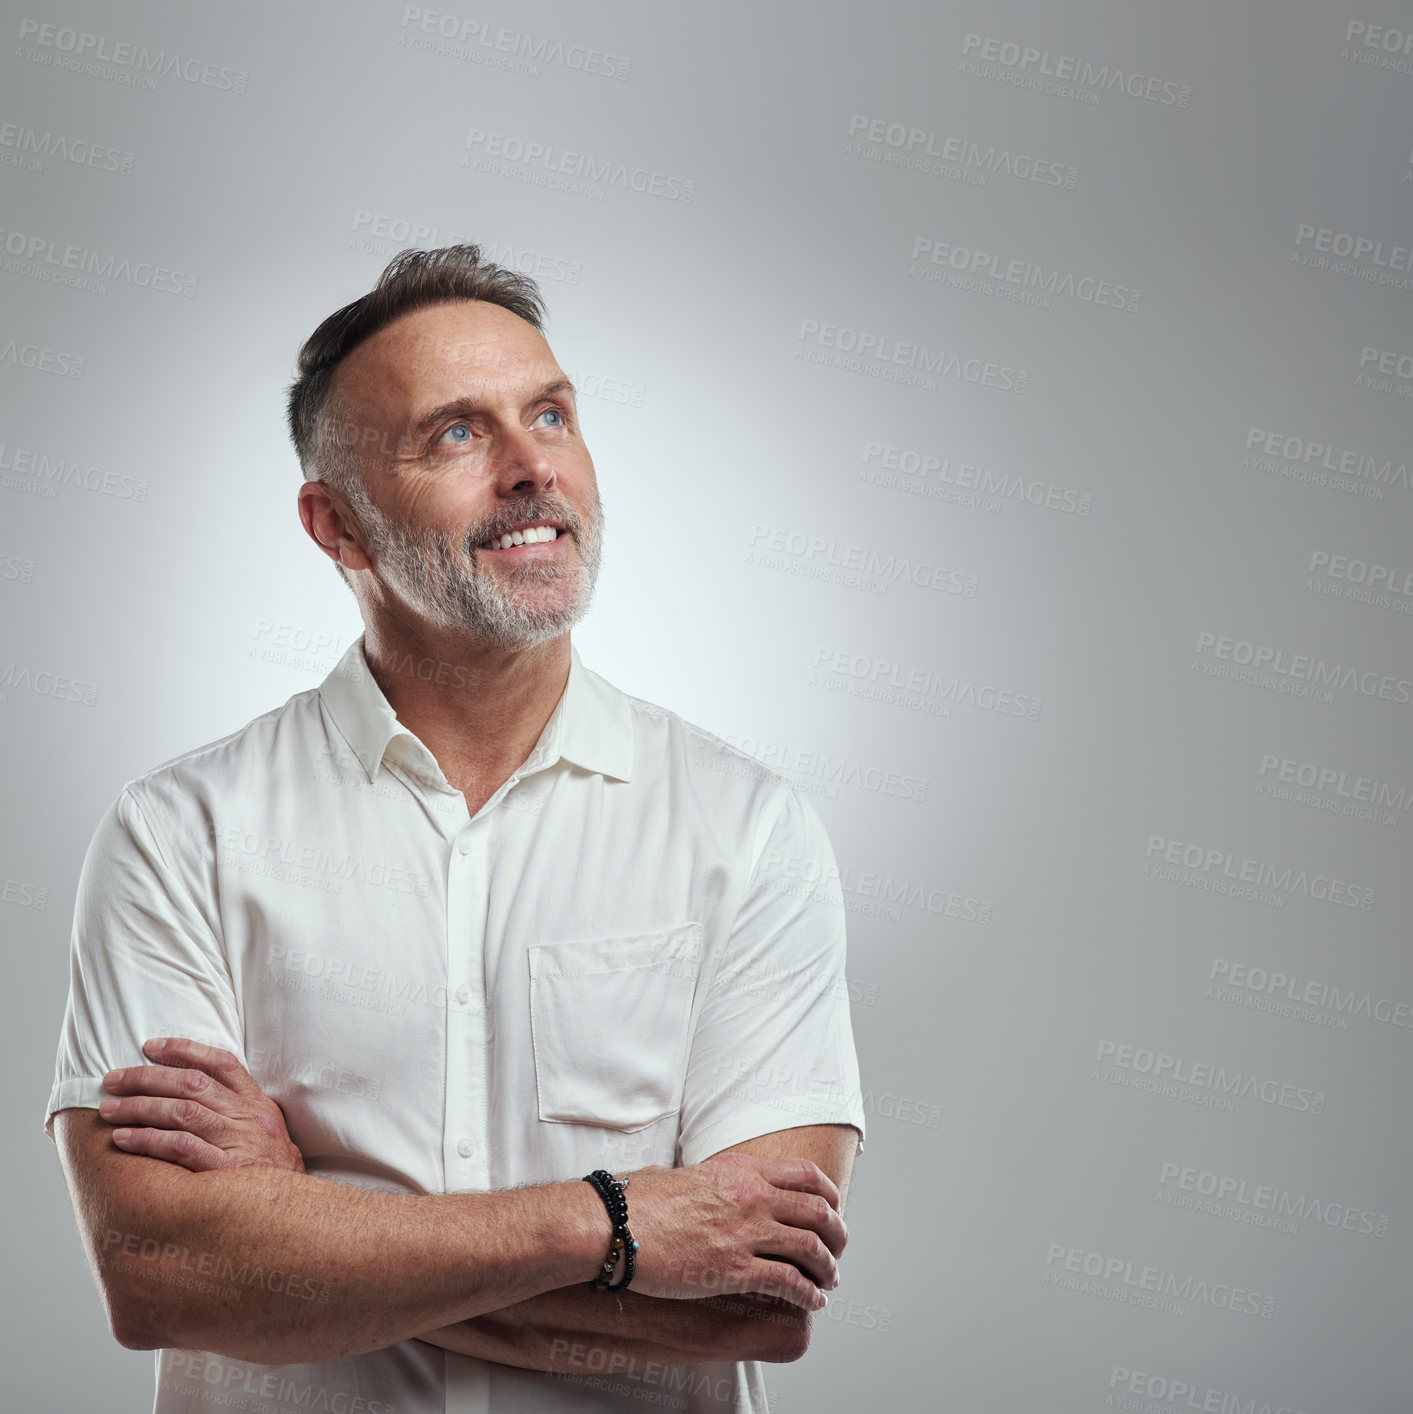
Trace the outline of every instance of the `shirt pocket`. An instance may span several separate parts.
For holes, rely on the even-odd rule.
[[[688,922],[669,929],[612,938],[534,945],[529,948],[531,1029],[540,1120],[631,1130],[642,1128],[676,1112],[681,1107],[691,1030],[690,1021],[702,958],[701,923]]]

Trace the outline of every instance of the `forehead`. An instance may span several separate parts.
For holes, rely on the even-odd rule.
[[[400,421],[423,409],[468,395],[487,402],[511,400],[563,375],[546,341],[528,322],[496,304],[465,300],[425,307],[402,316],[354,349],[341,364],[337,381],[341,396],[362,411]]]

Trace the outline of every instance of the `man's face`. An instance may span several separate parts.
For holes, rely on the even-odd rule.
[[[353,351],[341,366],[330,402],[347,442],[361,448],[362,483],[351,498],[381,597],[443,630],[464,630],[490,645],[522,648],[558,636],[580,620],[589,607],[600,558],[602,518],[593,464],[581,437],[572,390],[544,339],[526,322],[497,305],[461,300],[406,314]],[[499,547],[503,535],[549,523],[557,538]]]

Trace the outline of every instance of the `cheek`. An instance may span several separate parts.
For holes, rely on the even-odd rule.
[[[581,508],[593,507],[598,495],[596,473],[592,460],[586,450],[580,450],[564,458],[558,465],[558,469],[562,492]]]
[[[448,478],[424,481],[406,486],[397,513],[417,525],[443,531],[458,541],[469,525],[483,519],[487,512],[480,489],[470,478]]]

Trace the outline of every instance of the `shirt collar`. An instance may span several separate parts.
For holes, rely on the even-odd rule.
[[[629,698],[583,664],[571,640],[571,666],[565,690],[521,771],[522,775],[564,759],[593,772],[626,781],[630,779],[634,752],[632,713]],[[357,637],[318,688],[322,701],[373,783],[391,742],[404,736],[426,751],[425,745],[400,722],[369,669],[364,651],[364,635]]]

